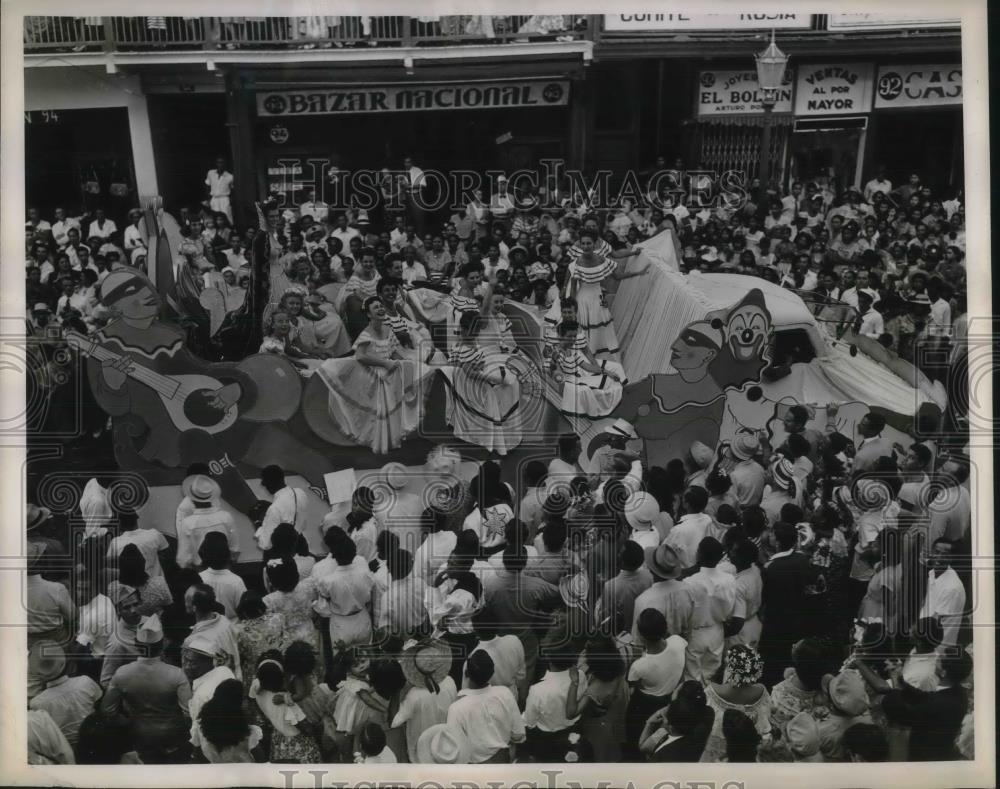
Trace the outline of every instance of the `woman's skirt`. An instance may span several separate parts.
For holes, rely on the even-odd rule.
[[[508,355],[500,353],[488,354],[485,371],[492,373],[504,368],[505,374],[502,383],[492,383],[476,375],[471,375],[460,367],[441,368],[447,386],[446,418],[457,438],[483,447],[502,456],[516,448],[522,441],[522,423],[519,379],[507,365]]]
[[[610,312],[605,303],[604,295],[601,284],[581,284],[577,294],[577,318],[580,329],[586,333],[589,350],[596,356],[618,360],[619,344]]]
[[[417,430],[423,412],[424,402],[429,390],[430,379],[436,369],[404,360],[392,371],[366,365],[353,358],[325,360],[316,372],[329,389],[329,415],[343,434],[359,444],[371,448],[376,454],[384,454],[399,447],[404,439]]]
[[[607,417],[617,406],[621,400],[623,388],[621,383],[604,374],[586,374],[565,379],[563,383],[563,391],[560,409],[564,415],[581,418],[596,419]],[[613,370],[624,380],[624,371],[621,365],[612,361],[607,361],[603,364],[606,370]]]

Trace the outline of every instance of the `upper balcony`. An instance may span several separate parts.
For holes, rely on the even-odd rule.
[[[38,16],[24,18],[24,45],[26,56],[56,53],[118,53],[247,50],[260,51],[431,47],[475,44],[479,45],[583,40],[591,37],[594,26],[589,16],[578,15],[490,16],[465,15],[433,17],[380,16],[244,17],[181,17],[159,16],[105,17]]]

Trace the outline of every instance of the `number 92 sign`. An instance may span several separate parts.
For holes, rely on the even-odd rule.
[[[893,65],[880,67],[876,85],[875,108],[950,105],[962,103],[962,68],[959,64],[945,65],[922,65],[902,66]]]

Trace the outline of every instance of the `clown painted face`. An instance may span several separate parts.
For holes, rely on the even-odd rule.
[[[771,327],[770,317],[764,306],[763,294],[755,288],[730,313],[726,327],[726,339],[733,357],[740,362],[746,362],[763,357]]]
[[[671,364],[681,375],[683,379],[689,381],[700,380],[707,372],[707,368],[711,361],[718,356],[722,346],[722,332],[708,321],[696,321],[685,328],[671,347]]]

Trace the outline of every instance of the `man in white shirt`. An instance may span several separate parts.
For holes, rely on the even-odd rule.
[[[27,220],[25,226],[29,233],[39,234],[51,230],[51,224],[47,221],[41,218],[37,208],[32,207],[27,210]]]
[[[939,470],[939,481],[945,486],[929,505],[930,523],[930,531],[932,538],[943,537],[961,546],[968,552],[971,524],[971,497],[967,483],[970,471],[968,458],[956,454],[947,458]]]
[[[686,652],[685,677],[706,684],[712,680],[721,665],[724,646],[724,623],[733,617],[736,604],[736,589],[734,577],[717,567],[724,554],[723,546],[715,538],[706,537],[699,544],[697,551],[698,572],[683,580],[694,592],[694,609],[692,615],[692,629]]]
[[[473,764],[490,763],[510,763],[514,745],[525,740],[525,726],[514,696],[507,686],[493,686],[489,684],[495,669],[492,658],[483,650],[472,654],[466,662],[465,673],[469,687],[460,691],[456,700],[448,710],[447,725],[459,727],[470,743],[469,762]]]
[[[304,490],[287,486],[282,468],[275,464],[262,469],[261,484],[272,497],[272,501],[264,517],[262,525],[254,535],[262,552],[271,548],[271,535],[279,523],[291,523],[301,535],[304,531],[307,517],[308,495]]]
[[[189,496],[195,509],[193,513],[182,520],[178,527],[177,563],[181,567],[195,568],[199,563],[198,550],[205,535],[213,530],[224,533],[228,539],[233,560],[236,561],[240,551],[238,537],[232,515],[218,506],[221,494],[218,484],[208,476],[198,475],[192,481],[189,487]]]
[[[873,412],[868,412],[860,421],[856,427],[861,440],[856,449],[853,467],[854,474],[872,469],[880,457],[894,455],[893,443],[881,435],[885,427],[885,418]]]
[[[117,227],[114,221],[107,218],[105,212],[101,207],[95,210],[95,219],[90,224],[87,236],[88,240],[94,238],[107,239],[117,232]]]
[[[571,671],[571,667],[575,667],[577,656],[573,650],[564,646],[555,653],[548,656],[549,667],[542,679],[529,688],[523,716],[526,732],[527,748],[541,759],[551,754],[552,747],[579,718],[579,714],[572,718],[566,716],[566,706],[570,694],[576,694],[577,700],[584,695],[586,684],[585,676],[578,672]]]
[[[407,229],[405,225],[405,218],[401,215],[397,215],[394,220],[394,226],[390,233],[390,245],[393,252],[401,252],[403,247],[407,245]]]
[[[489,620],[488,616],[481,613],[475,616],[473,620],[474,629],[479,638],[478,644],[469,655],[482,651],[490,655],[494,665],[494,672],[490,681],[491,685],[508,687],[520,704],[524,698],[527,690],[526,665],[524,647],[521,641],[516,635],[510,634],[499,635],[497,625]],[[468,678],[464,678],[463,687],[469,687]]]
[[[883,316],[873,307],[874,297],[870,291],[858,291],[857,296],[858,301],[859,323],[858,334],[877,340],[885,331]]]
[[[571,480],[578,476],[587,476],[580,465],[579,460],[582,450],[582,444],[578,435],[571,433],[560,435],[558,442],[558,456],[549,462],[547,480],[547,486],[549,494],[561,486],[567,489]]]
[[[147,574],[151,577],[162,576],[163,572],[160,560],[160,553],[167,550],[169,546],[165,536],[157,528],[138,528],[138,516],[135,511],[121,512],[118,517],[119,534],[111,540],[108,546],[106,557],[109,562],[116,561],[122,550],[127,544],[135,544],[143,555],[146,563],[145,567]]]
[[[188,705],[191,723],[191,731],[190,742],[197,748],[201,748],[201,733],[198,721],[200,712],[205,703],[213,697],[216,690],[223,681],[236,678],[232,670],[224,665],[215,666],[217,648],[213,641],[200,635],[192,634],[184,643],[181,653],[181,667],[191,684],[191,695]]]
[[[873,196],[877,191],[888,195],[892,190],[892,182],[886,178],[886,170],[884,166],[879,166],[876,175],[864,186],[864,198],[866,202],[871,202]]]
[[[961,580],[950,564],[954,553],[954,544],[946,539],[940,538],[934,541],[929,555],[923,560],[928,572],[927,592],[919,614],[920,618],[936,617],[941,625],[944,633],[942,646],[956,646],[958,642],[958,634],[965,611],[966,593]]]
[[[317,200],[315,188],[311,187],[306,190],[306,201],[299,205],[299,217],[309,216],[316,222],[322,223],[326,221],[329,208],[328,204],[320,200]]]
[[[231,201],[231,194],[235,177],[225,167],[225,160],[219,156],[215,163],[215,168],[208,171],[204,183],[208,190],[210,199],[209,204],[212,211],[224,213],[231,224],[233,220]]]
[[[951,334],[951,307],[949,302],[945,297],[944,286],[938,279],[931,279],[927,286],[927,294],[931,302],[930,316],[927,325],[927,336],[937,338],[948,338]]]
[[[136,249],[146,249],[146,244],[145,239],[139,227],[139,224],[142,218],[142,213],[138,208],[133,208],[128,213],[129,224],[125,229],[123,235],[123,242],[124,250],[129,254]]]
[[[329,233],[329,237],[336,238],[341,242],[344,250],[350,249],[350,239],[361,236],[360,232],[355,228],[349,226],[348,222],[348,218],[346,214],[342,213],[337,216],[336,222],[338,226]]]
[[[708,494],[706,489],[699,486],[692,486],[686,490],[683,497],[687,514],[681,517],[668,534],[665,543],[675,551],[682,567],[686,569],[695,565],[698,545],[708,532],[714,520],[703,511],[708,503]]]
[[[55,221],[52,225],[51,230],[54,240],[61,249],[65,248],[70,242],[69,230],[74,227],[79,233],[80,227],[79,219],[67,217],[65,209],[61,208],[55,208]]]
[[[49,713],[72,746],[77,744],[80,725],[93,711],[102,694],[101,687],[88,676],[84,675],[70,677],[67,673],[67,660],[62,647],[54,642],[40,642],[33,647],[29,655],[32,675],[40,678],[45,684],[45,689],[29,701],[28,708],[32,710],[43,710]]]
[[[186,613],[194,615],[195,621],[190,634],[184,641],[185,647],[193,641],[204,639],[213,645],[212,653],[222,657],[237,679],[242,678],[240,659],[236,638],[236,633],[231,622],[223,614],[219,613],[219,605],[212,587],[204,583],[195,583],[186,590],[184,600]]]
[[[414,164],[412,157],[406,156],[403,162],[403,173],[405,177],[406,201],[408,210],[418,233],[423,233],[426,212],[426,208],[423,204],[423,194],[427,184],[424,172]]]

